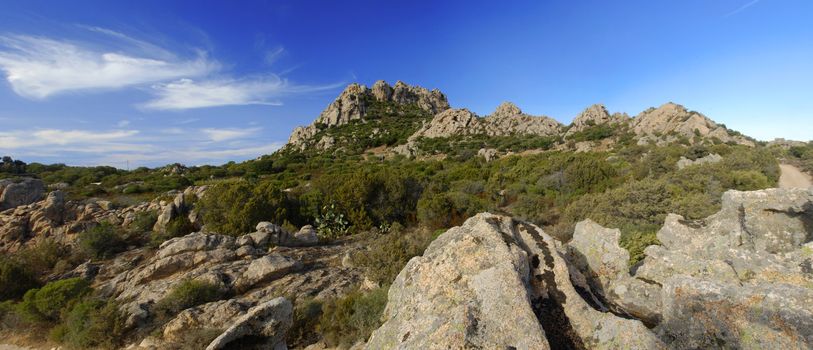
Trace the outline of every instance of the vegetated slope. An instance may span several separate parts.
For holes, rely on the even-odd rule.
[[[800,165],[810,161],[809,145],[787,147],[759,144],[679,105],[668,104],[630,118],[594,104],[566,127],[548,118],[529,116],[508,102],[484,119],[462,109],[451,109],[442,93],[400,83],[393,87],[381,82],[370,88],[352,84],[311,125],[294,132],[288,147],[251,161],[214,166],[191,167],[175,164],[157,169],[122,170],[106,167],[86,168],[26,163],[5,158],[2,164],[6,202],[16,205],[0,213],[0,249],[6,254],[0,267],[14,277],[0,315],[13,332],[35,325],[53,330],[54,340],[83,345],[101,334],[116,336],[99,338],[115,345],[145,341],[167,349],[185,343],[203,347],[215,337],[235,337],[232,321],[243,317],[257,325],[280,323],[292,348],[317,342],[348,346],[367,337],[378,326],[389,286],[410,258],[420,254],[442,232],[485,210],[537,225],[562,243],[570,240],[577,223],[588,218],[604,226],[619,229],[619,243],[629,254],[623,263],[634,267],[645,257],[644,248],[659,241],[656,233],[671,212],[688,219],[702,219],[720,210],[725,190],[753,190],[775,187],[779,177],[778,158],[795,159]],[[64,297],[71,302],[48,311],[61,316],[41,320],[28,308],[25,293],[71,277],[90,280],[90,290]],[[280,333],[252,328],[249,334],[278,344]],[[287,322],[285,302],[265,305],[281,295],[293,302],[291,321]],[[79,320],[98,324],[87,333],[66,326]],[[32,177],[42,180],[41,185],[21,179]],[[195,330],[181,337],[180,329]]]

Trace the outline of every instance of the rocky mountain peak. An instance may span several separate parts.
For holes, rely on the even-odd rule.
[[[374,83],[372,88],[356,83],[349,84],[337,98],[326,107],[312,125],[294,129],[288,141],[289,146],[302,149],[318,131],[317,125],[323,125],[329,127],[344,125],[357,120],[364,120],[372,103],[379,102],[390,103],[398,105],[414,105],[427,112],[433,114],[449,109],[447,97],[437,89],[431,90],[418,86],[411,86],[399,80],[394,86],[389,85],[386,81],[380,80]]]
[[[329,126],[343,125],[355,120],[363,119],[367,114],[367,110],[371,101],[388,102],[402,105],[415,104],[420,108],[434,114],[449,108],[446,96],[438,90],[429,91],[425,88],[417,86],[411,86],[401,81],[397,82],[394,87],[382,80],[378,80],[371,89],[366,86],[355,83],[348,85],[343,91],[320,115],[315,122]]]
[[[594,125],[612,125],[624,122],[630,118],[625,114],[616,113],[611,115],[607,110],[603,104],[595,104],[590,106],[580,113],[572,122],[566,136],[582,131]]]
[[[611,117],[609,113],[603,104],[594,104],[587,108],[576,117],[573,121],[573,125],[585,124],[589,121],[592,121],[597,124],[607,120]]]
[[[519,115],[523,114],[521,109],[513,103],[508,101],[501,103],[491,115],[491,117],[507,117]]]
[[[714,137],[723,142],[732,142],[749,145],[753,145],[752,141],[742,136],[731,132],[724,126],[716,123],[701,113],[689,110],[683,106],[669,101],[657,108],[650,108],[641,113],[632,120],[631,126],[636,134],[642,136],[640,142],[647,142],[661,137],[657,135],[664,135],[668,138],[675,138],[684,137],[692,139],[696,136],[706,138]],[[661,139],[656,141],[661,142],[665,140]]]

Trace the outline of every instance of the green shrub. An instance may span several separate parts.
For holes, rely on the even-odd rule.
[[[172,238],[184,236],[195,231],[195,226],[189,221],[188,217],[183,215],[171,219],[167,225],[164,232],[154,232],[151,239],[151,245],[155,247],[160,246],[160,244]]]
[[[366,275],[372,280],[381,284],[390,284],[411,258],[422,254],[434,238],[431,231],[424,229],[415,229],[402,232],[395,231],[376,237],[369,245],[369,249],[357,252],[352,257],[353,263],[366,269]]]
[[[645,258],[644,250],[647,246],[660,244],[656,236],[656,231],[648,231],[644,232],[640,231],[627,231],[622,234],[620,240],[620,246],[628,251],[630,255],[629,265],[633,266]]]
[[[205,281],[195,280],[184,280],[174,287],[171,292],[156,304],[154,309],[159,316],[167,318],[177,314],[181,311],[195,306],[218,300],[223,296],[220,290],[216,285]]]
[[[0,302],[0,329],[2,329],[3,324],[6,317],[7,316],[15,312],[15,305],[14,301],[10,300],[8,300]]]
[[[154,211],[147,211],[143,212],[139,212],[134,219],[128,226],[128,230],[134,233],[138,233],[151,232],[157,220],[158,214]]]
[[[335,239],[348,233],[349,224],[343,214],[338,213],[333,203],[329,206],[325,206],[319,215],[315,218],[316,230],[321,237],[329,239]]]
[[[306,299],[301,301],[297,300],[294,308],[293,317],[293,322],[291,327],[286,335],[286,342],[288,346],[294,348],[298,346],[302,347],[317,342],[320,337],[318,333],[319,322],[322,315],[323,302],[311,299]]]
[[[604,124],[600,124],[596,125],[590,125],[586,128],[571,135],[569,139],[577,142],[586,141],[592,141],[599,140],[610,137],[614,135],[616,131],[615,127],[610,125]]]
[[[15,254],[26,266],[37,274],[42,275],[48,274],[61,260],[69,255],[70,251],[68,247],[57,242],[51,239],[46,239],[34,245],[29,245]]]
[[[326,301],[323,305],[322,312],[319,322],[319,329],[328,345],[348,347],[359,341],[366,341],[374,330],[380,326],[383,312],[387,302],[387,288],[378,288],[365,293],[360,291],[352,292],[341,298]]]
[[[276,187],[268,183],[254,185],[244,181],[233,183],[222,183],[209,188],[198,204],[203,215],[203,220],[212,231],[226,234],[237,235],[249,232],[261,221],[268,221],[280,223],[288,219],[288,200],[287,195]]]
[[[437,190],[426,190],[417,203],[417,213],[420,223],[432,229],[447,228],[462,224],[465,220],[473,215],[486,209],[486,204],[480,196],[468,194],[460,192],[441,192]]]
[[[92,291],[87,281],[81,278],[72,278],[48,283],[40,289],[31,289],[25,294],[22,302],[16,306],[19,314],[29,321],[38,322],[54,322],[58,321],[62,312],[82,297],[88,294]]]
[[[119,310],[117,303],[110,301],[103,301],[95,299],[86,299],[75,304],[64,315],[61,323],[51,330],[51,339],[67,345],[73,348],[93,348],[97,347],[110,348],[116,348],[121,345],[124,334],[124,323],[127,316]]]
[[[103,223],[83,232],[79,235],[78,244],[81,250],[89,256],[99,259],[109,258],[126,249],[126,243],[123,238],[120,228],[104,221]]]
[[[40,284],[32,270],[26,265],[15,259],[4,256],[0,256],[0,301],[12,299],[17,299],[21,297],[29,290],[33,288],[39,287]]]

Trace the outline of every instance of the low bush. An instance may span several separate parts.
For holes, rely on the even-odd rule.
[[[17,306],[17,311],[24,319],[34,322],[57,322],[60,318],[61,313],[92,291],[87,281],[81,278],[72,278],[48,283],[40,289],[32,289],[26,292],[22,301]]]
[[[326,301],[323,305],[318,327],[326,342],[330,346],[349,347],[359,341],[366,341],[374,330],[380,326],[383,312],[387,302],[387,288],[379,288],[366,292],[354,291],[341,298]]]
[[[216,285],[205,281],[195,280],[184,280],[174,287],[171,292],[155,305],[154,310],[159,317],[168,318],[175,315],[181,311],[195,306],[218,300],[223,296],[220,290]]]
[[[50,272],[61,260],[69,255],[70,251],[68,247],[57,242],[51,239],[47,239],[32,245],[28,245],[23,249],[16,253],[16,256],[31,270],[35,273],[40,275],[44,275]]]
[[[33,288],[39,287],[40,284],[31,268],[22,263],[18,260],[7,256],[0,256],[0,301],[14,299],[18,299],[24,295],[27,291]]]
[[[99,259],[104,259],[109,258],[126,249],[126,243],[123,238],[119,227],[108,223],[104,222],[83,232],[79,236],[78,243],[81,250],[86,254],[91,257]]]
[[[195,231],[195,226],[190,221],[187,216],[182,215],[174,218],[167,224],[164,232],[153,232],[151,239],[150,246],[158,247],[162,243],[172,238],[184,236]]]
[[[203,197],[198,203],[203,216],[203,220],[212,231],[225,234],[238,235],[251,231],[258,222],[265,221],[280,223],[287,219],[289,202],[286,193],[268,183],[253,184],[246,181],[229,183],[222,183],[215,185],[208,189]]]
[[[391,230],[387,234],[379,235],[369,245],[369,249],[357,252],[352,257],[353,263],[366,269],[366,275],[372,280],[381,284],[390,284],[411,258],[422,254],[433,238],[432,231],[417,228],[406,230]]]
[[[479,212],[486,210],[487,206],[486,202],[479,196],[456,191],[452,192],[448,192],[436,190],[426,190],[417,203],[417,216],[421,224],[432,229],[447,228],[461,224],[468,218]]]
[[[118,304],[112,301],[104,301],[96,299],[86,299],[76,303],[64,315],[60,324],[51,330],[51,338],[72,348],[116,348],[121,345],[124,334],[126,315],[118,309]]]
[[[311,299],[296,300],[293,315],[293,322],[291,327],[286,335],[286,343],[291,347],[303,347],[316,342],[320,339],[318,332],[319,322],[322,315],[323,302]]]
[[[645,258],[644,250],[647,246],[660,244],[656,236],[656,231],[625,231],[620,238],[620,246],[627,250],[630,255],[629,265],[634,266]]]
[[[143,233],[152,231],[153,227],[157,220],[158,214],[154,211],[145,211],[137,214],[132,222],[128,226],[128,230],[134,233]]]

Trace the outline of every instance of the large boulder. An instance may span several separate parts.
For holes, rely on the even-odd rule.
[[[25,178],[20,181],[15,181],[8,179],[0,180],[0,211],[16,207],[33,203],[42,199],[45,191],[44,183],[40,179]]]
[[[212,341],[206,348],[206,350],[213,350],[224,349],[231,343],[245,337],[252,337],[255,342],[257,338],[261,338],[265,344],[264,348],[278,350],[287,349],[285,342],[285,337],[286,333],[293,323],[293,307],[290,301],[284,298],[280,297],[256,306],[234,321],[229,328]]]
[[[583,283],[575,287],[572,281],[584,281],[584,277],[570,267],[557,249],[557,243],[536,226],[506,217],[483,213],[471,218],[461,226],[450,229],[433,242],[421,257],[413,258],[397,277],[390,289],[383,325],[373,333],[366,349],[442,349],[455,348],[514,349],[585,348],[659,349],[664,345],[641,322],[616,316],[595,307],[595,298],[591,296],[586,301],[582,295],[590,295],[589,286]]]
[[[301,269],[302,265],[300,262],[288,257],[277,254],[271,254],[251,261],[251,262],[239,278],[234,283],[234,287],[236,291],[241,292],[245,291],[256,285],[265,281],[273,280],[292,272]]]
[[[57,191],[50,192],[46,198],[43,207],[44,216],[56,224],[62,224],[64,219],[65,203],[64,193],[59,190],[55,190]]]

